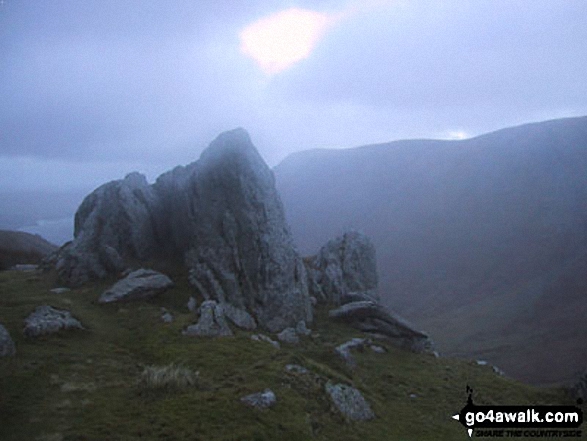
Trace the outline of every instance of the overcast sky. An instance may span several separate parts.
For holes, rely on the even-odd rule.
[[[587,2],[583,0],[403,0],[345,1],[97,0],[4,0],[0,2],[0,192],[38,189],[61,190],[93,187],[137,169],[152,180],[165,169],[197,159],[202,149],[220,132],[240,126],[245,127],[271,167],[293,151],[321,147],[342,148],[406,138],[455,138],[469,136],[526,122],[587,114]]]

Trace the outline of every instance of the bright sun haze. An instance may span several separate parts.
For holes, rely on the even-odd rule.
[[[263,71],[269,75],[284,71],[298,62],[308,57],[320,39],[328,28],[335,20],[334,16],[314,11],[296,8],[291,8],[258,20],[247,27],[240,33],[241,51],[255,60]]]

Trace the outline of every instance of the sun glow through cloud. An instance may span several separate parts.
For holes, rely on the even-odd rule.
[[[337,22],[341,15],[332,15],[304,9],[291,8],[261,19],[246,27],[240,34],[240,48],[243,53],[254,59],[266,74],[271,75],[284,71],[303,59],[307,58],[330,26]]]

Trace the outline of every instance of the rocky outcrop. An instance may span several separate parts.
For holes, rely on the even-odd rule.
[[[330,241],[320,249],[317,255],[305,259],[308,272],[310,293],[320,301],[336,305],[358,300],[376,300],[378,281],[376,263],[375,247],[365,235],[357,232],[347,232],[342,236]]]
[[[15,355],[16,351],[14,342],[11,337],[6,328],[0,323],[0,357],[10,356]]]
[[[188,336],[209,337],[233,336],[233,334],[225,319],[223,307],[215,301],[211,300],[204,301],[199,309],[200,313],[200,317],[197,323],[186,328],[183,332],[183,334]]]
[[[306,270],[296,250],[285,218],[281,201],[275,189],[274,176],[252,144],[246,131],[238,129],[222,134],[203,152],[199,160],[185,167],[178,167],[160,177],[150,186],[142,175],[132,173],[122,180],[105,184],[86,197],[76,213],[74,241],[63,247],[54,258],[55,266],[61,279],[72,286],[119,272],[132,262],[169,258],[184,262],[190,273],[190,282],[199,296],[234,308],[226,308],[227,316],[239,326],[252,330],[254,323],[272,332],[277,332],[302,320],[312,322],[312,310],[308,292]]]
[[[23,332],[26,337],[37,337],[42,335],[54,333],[62,330],[75,329],[84,329],[81,323],[71,315],[70,311],[57,309],[47,305],[40,306],[25,319],[25,326]]]
[[[120,280],[102,294],[97,302],[102,303],[109,303],[121,301],[126,301],[142,299],[153,297],[165,291],[173,286],[172,280],[165,275],[156,271],[148,269],[139,269],[128,274],[125,278]]]
[[[280,199],[276,191],[273,174],[251,143],[247,134],[242,129],[221,134],[202,155],[190,177],[188,193],[191,201],[191,215],[193,219],[186,242],[191,245],[186,253],[186,262],[191,271],[191,280],[195,288],[202,297],[216,300],[220,303],[228,303],[239,309],[250,312],[259,325],[275,333],[302,320],[312,321],[312,313],[306,282],[305,267],[295,249]],[[156,184],[161,194],[166,194],[168,177],[164,175]],[[180,217],[183,209],[180,203],[179,207],[169,206],[172,219]],[[173,198],[161,197],[167,201]]]
[[[356,302],[351,302],[329,311],[329,317],[336,320],[341,320],[362,331],[386,336],[397,345],[415,352],[432,351],[433,345],[427,334],[417,330],[405,320],[379,304],[373,301],[358,301]]]
[[[344,415],[346,419],[354,421],[363,421],[373,419],[375,416],[369,404],[357,389],[347,385],[341,384],[333,384],[329,382],[325,385],[325,389],[338,411]]]

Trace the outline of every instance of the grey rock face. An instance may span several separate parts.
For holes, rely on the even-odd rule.
[[[128,175],[124,179],[108,183],[100,187],[86,197],[78,209],[75,216],[74,235],[75,239],[60,249],[57,258],[56,268],[60,279],[69,286],[77,286],[93,279],[98,279],[123,270],[125,259],[146,259],[153,256],[157,248],[153,211],[157,205],[156,194],[143,176],[136,172]]]
[[[252,316],[243,309],[239,309],[228,303],[225,303],[222,305],[225,315],[233,324],[242,329],[248,330],[252,330],[256,329],[257,325],[255,321]]]
[[[277,401],[274,392],[269,389],[266,389],[262,392],[254,393],[241,398],[241,402],[242,402],[249,406],[259,409],[263,409],[268,408],[274,405]]]
[[[70,289],[68,288],[62,287],[58,287],[50,290],[51,293],[56,294],[62,294],[70,291]]]
[[[373,419],[375,416],[369,404],[358,390],[350,386],[342,384],[333,384],[328,382],[325,386],[326,391],[329,395],[336,408],[349,420],[358,421],[363,421]]]
[[[329,311],[329,317],[333,319],[341,320],[360,330],[376,334],[381,334],[391,338],[392,342],[399,346],[415,352],[427,352],[433,350],[433,344],[427,335],[423,332],[417,330],[405,320],[382,306],[372,301],[360,301],[345,304],[335,309]]]
[[[190,283],[203,298],[236,308],[227,310],[227,316],[239,326],[252,330],[253,322],[272,332],[278,332],[303,320],[312,322],[312,309],[308,293],[306,269],[296,250],[284,214],[282,203],[276,191],[273,173],[262,160],[245,130],[238,129],[222,134],[203,152],[199,160],[185,167],[179,167],[160,176],[154,185],[148,185],[144,177],[134,172],[122,180],[103,185],[86,198],[76,213],[74,241],[63,247],[58,253],[55,266],[61,278],[71,286],[122,271],[128,261],[142,261],[164,257],[184,261],[190,272]]]
[[[163,274],[153,270],[145,269],[140,269],[130,273],[127,277],[117,282],[110,288],[101,295],[98,301],[100,303],[110,303],[120,301],[125,301],[149,298],[159,294],[172,287],[173,283],[170,278]]]
[[[233,334],[226,321],[224,315],[224,309],[216,301],[210,300],[206,300],[200,307],[200,317],[197,323],[186,328],[183,332],[183,335],[205,337],[209,337],[232,336]]]
[[[299,338],[297,334],[295,329],[291,327],[289,327],[281,331],[277,336],[278,340],[284,343],[291,344],[295,345],[299,343]]]
[[[305,261],[308,270],[310,293],[320,301],[338,305],[359,299],[366,299],[377,300],[377,295],[376,291],[378,283],[376,264],[375,247],[366,236],[357,232],[349,232],[340,237],[332,240],[322,247],[316,256],[311,257]]]
[[[10,356],[15,355],[16,351],[14,342],[11,337],[6,328],[0,323],[0,357]]]
[[[61,330],[74,329],[84,329],[82,325],[77,319],[73,318],[69,311],[57,309],[47,305],[40,306],[25,319],[25,326],[23,332],[26,337],[36,337],[41,335],[54,333]]]
[[[256,320],[260,326],[272,332],[277,332],[302,320],[312,321],[312,311],[307,289],[305,268],[294,246],[292,237],[286,222],[281,201],[276,191],[273,174],[263,161],[243,130],[236,130],[220,135],[201,156],[188,178],[190,199],[196,202],[191,205],[193,220],[188,236],[182,243],[190,244],[185,257],[191,272],[191,282],[202,296],[248,311]],[[164,177],[156,183],[159,193],[167,195],[168,178]]]

